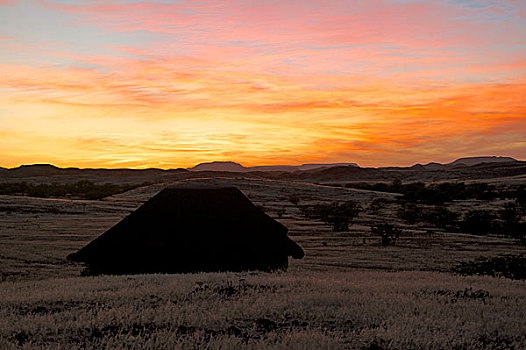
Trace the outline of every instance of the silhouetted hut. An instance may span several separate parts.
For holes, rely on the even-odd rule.
[[[167,187],[103,234],[75,253],[68,256],[70,260],[88,264],[90,274],[167,273],[210,271],[276,270],[288,268],[288,255],[300,260],[304,255],[303,250],[287,236],[287,228],[261,211],[235,187]]]

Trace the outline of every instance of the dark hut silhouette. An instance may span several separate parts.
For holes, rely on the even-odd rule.
[[[288,237],[286,227],[264,213],[257,207],[235,187],[167,187],[107,231],[77,252],[68,256],[68,260],[87,263],[89,274],[172,273],[207,271],[232,271],[255,270],[271,271],[288,268],[288,255],[300,260],[304,255],[303,250]]]

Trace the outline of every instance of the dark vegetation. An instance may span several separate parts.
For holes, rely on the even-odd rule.
[[[149,183],[120,185],[107,183],[105,184],[98,184],[88,181],[80,181],[70,184],[60,184],[56,183],[50,184],[32,184],[24,182],[14,183],[0,183],[0,195],[14,195],[45,198],[60,198],[83,199],[96,200],[120,193],[122,193],[138,187],[149,185]]]
[[[507,188],[498,188],[492,185],[481,183],[476,184],[452,183],[429,184],[419,183],[402,184],[401,181],[396,180],[391,183],[382,183],[370,184],[366,183],[346,184],[345,187],[402,194],[397,201],[400,206],[396,215],[407,224],[422,224],[429,225],[452,232],[462,232],[479,235],[486,235],[491,234],[517,238],[521,243],[526,244],[526,223],[523,219],[526,214],[526,186],[511,186]],[[509,201],[499,210],[473,209],[462,213],[454,212],[448,208],[448,203],[459,200],[485,200],[504,199]],[[388,204],[382,199],[374,199],[367,209],[376,214]]]
[[[427,204],[441,204],[455,200],[465,200],[469,199],[488,200],[499,198],[505,198],[516,197],[520,189],[509,191],[499,190],[494,186],[483,183],[466,184],[462,182],[456,183],[447,183],[431,184],[427,185],[421,182],[417,182],[405,184],[398,180],[396,180],[391,183],[377,183],[373,184],[365,183],[354,183],[346,184],[345,187],[383,192],[396,193],[402,194],[401,201],[420,202]],[[520,188],[521,191],[526,192],[525,188]]]
[[[460,227],[462,231],[473,234],[489,234],[493,232],[496,225],[497,215],[493,211],[487,210],[471,210],[464,214],[463,220],[460,223]]]
[[[526,256],[522,255],[506,255],[502,256],[487,258],[483,257],[472,261],[461,263],[453,268],[453,271],[460,274],[469,275],[487,275],[499,277],[504,277],[512,279],[526,279]]]
[[[455,229],[460,215],[456,213],[443,206],[436,206],[433,208],[427,209],[422,211],[422,218],[424,221],[441,229]]]
[[[320,204],[308,206],[303,206],[300,208],[304,216],[310,219],[320,220],[332,226],[334,232],[338,232],[347,231],[354,218],[360,213],[362,209],[355,201],[350,200],[342,203],[334,202],[327,204]]]
[[[291,203],[296,206],[299,204],[300,199],[297,195],[293,194],[288,197],[290,198],[288,198]]]
[[[498,198],[504,199],[516,198],[521,207],[526,211],[526,186],[522,185],[505,189],[496,187],[492,185],[484,183],[480,183],[466,184],[462,182],[450,182],[427,184],[420,182],[416,182],[404,184],[398,179],[390,183],[379,182],[374,184],[368,183],[327,184],[322,184],[326,186],[342,187],[382,192],[402,194],[401,201],[420,202],[426,204],[440,204],[457,200],[467,200],[471,199],[484,200],[490,200]]]
[[[415,203],[407,202],[402,204],[397,213],[398,217],[403,220],[408,224],[414,224],[421,223],[434,226],[441,229],[453,232],[462,232],[479,235],[487,235],[492,234],[510,237],[518,239],[521,243],[526,244],[526,223],[522,221],[522,213],[517,205],[513,202],[506,203],[503,209],[499,210],[473,209],[466,212],[461,215],[448,209],[443,205],[431,207],[422,207]]]
[[[423,183],[402,184],[400,180],[389,183],[380,183],[372,184],[364,183],[340,185],[336,184],[329,186],[354,188],[403,194],[395,200],[390,200],[383,198],[376,198],[365,208],[372,214],[379,215],[381,210],[393,204],[398,204],[397,216],[409,225],[426,225],[450,232],[460,232],[478,235],[496,235],[514,238],[526,245],[526,186],[512,186],[501,188],[487,184],[444,183],[427,185]],[[361,210],[353,201],[342,203],[334,202],[330,204],[312,205],[299,207],[306,218],[321,220],[331,225],[334,231],[346,231],[348,226]],[[461,212],[453,211],[449,205],[454,201],[468,200],[481,201],[488,201],[497,199],[504,200],[505,206],[499,205],[500,209],[495,208],[483,209],[476,208]],[[394,244],[396,235],[388,233],[390,228],[379,225],[372,228],[373,233],[379,234],[382,238],[382,244],[387,245]]]
[[[376,198],[374,199],[373,199],[367,208],[367,209],[371,211],[372,213],[377,214],[379,213],[379,211],[387,207],[389,200],[388,200],[384,198]]]
[[[401,233],[400,229],[390,224],[380,224],[375,226],[371,227],[371,231],[373,234],[380,235],[381,239],[381,244],[384,246],[394,245],[397,241]]]

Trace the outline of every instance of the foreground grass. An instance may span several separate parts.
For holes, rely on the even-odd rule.
[[[342,348],[371,349],[520,349],[526,342],[526,320],[522,317],[526,312],[526,282],[490,277],[464,277],[435,272],[388,272],[357,271],[344,273],[323,273],[319,272],[270,274],[228,273],[181,275],[104,276],[100,277],[55,279],[34,282],[22,281],[0,283],[0,348],[66,348],[70,349],[93,348],[185,348],[235,349],[240,348],[281,349]]]

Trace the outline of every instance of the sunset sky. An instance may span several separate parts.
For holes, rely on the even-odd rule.
[[[0,0],[0,167],[47,162],[61,167],[185,167],[212,160],[233,160],[247,166],[325,162],[356,162],[362,166],[409,165],[433,161],[448,162],[463,156],[500,155],[526,159],[526,0],[261,0],[192,1],[42,0]]]

